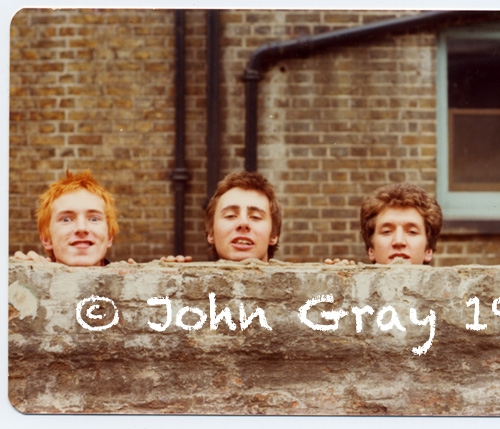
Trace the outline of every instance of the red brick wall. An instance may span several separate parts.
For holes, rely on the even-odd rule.
[[[174,217],[173,186],[169,176],[174,165],[174,13],[170,10],[51,10],[23,9],[11,21],[10,248],[41,251],[33,215],[37,197],[49,183],[61,176],[66,168],[77,170],[89,167],[118,198],[121,230],[110,256],[115,260],[131,256],[142,262],[173,253]],[[390,37],[361,46],[338,49],[308,58],[283,61],[271,68],[259,85],[258,169],[274,183],[284,207],[284,226],[277,258],[290,261],[320,261],[325,257],[346,257],[367,262],[359,235],[358,212],[362,197],[376,187],[394,181],[412,181],[435,193],[436,169],[436,35],[434,31],[420,34]],[[244,85],[240,78],[253,50],[265,43],[359,25],[403,14],[383,11],[244,11],[230,10],[221,12],[221,52],[222,60],[221,97],[221,175],[244,168]],[[206,197],[206,36],[205,11],[189,9],[186,13],[186,65],[187,69],[186,128],[186,163],[191,175],[186,196],[186,252],[199,260],[207,258],[203,227],[203,207]],[[443,236],[434,265],[457,263],[500,263],[500,236]]]

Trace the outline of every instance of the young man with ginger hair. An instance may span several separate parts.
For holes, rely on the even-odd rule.
[[[442,224],[442,212],[437,200],[420,187],[406,183],[392,184],[379,188],[371,195],[366,198],[361,206],[360,215],[361,232],[370,261],[374,263],[385,264],[392,262],[396,258],[401,258],[413,264],[429,264],[435,251]]]
[[[109,263],[105,256],[119,230],[114,196],[94,179],[90,170],[73,174],[66,170],[66,176],[52,184],[46,192],[39,197],[39,204],[37,212],[39,235],[48,257],[43,256],[31,250],[25,254],[20,251],[15,252],[14,257],[21,260],[31,260],[41,262],[57,262],[72,266],[103,266]],[[193,260],[190,256],[176,255],[160,258],[165,262],[189,262]],[[130,258],[126,261],[131,264],[135,264],[134,259]]]
[[[205,216],[205,232],[209,248],[209,256],[211,260],[221,259],[235,261],[241,261],[248,258],[254,258],[266,262],[273,257],[277,249],[281,230],[281,207],[275,194],[273,186],[260,174],[255,172],[240,172],[227,175],[219,184],[206,209]]]
[[[71,266],[102,266],[108,263],[105,257],[108,249],[112,246],[113,240],[119,230],[115,202],[111,193],[98,183],[88,169],[79,173],[72,174],[68,170],[65,177],[50,185],[49,189],[39,197],[39,205],[37,210],[38,228],[40,238],[48,257],[46,258],[32,251],[25,254],[19,251],[14,256],[19,259],[40,261],[45,260],[62,263]]]

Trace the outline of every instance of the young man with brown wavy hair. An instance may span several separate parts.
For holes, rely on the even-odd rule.
[[[361,206],[360,215],[361,232],[370,261],[374,263],[386,264],[391,262],[396,258],[401,258],[415,264],[429,264],[435,251],[442,224],[442,211],[436,199],[432,197],[421,187],[406,183],[392,184],[379,188],[371,195],[366,198]]]

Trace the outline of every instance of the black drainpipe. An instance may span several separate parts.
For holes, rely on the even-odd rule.
[[[189,173],[186,167],[185,160],[185,85],[185,36],[184,32],[185,24],[185,14],[183,10],[176,10],[175,13],[175,167],[172,172],[171,179],[174,183],[175,203],[175,213],[174,228],[175,232],[174,243],[174,255],[184,255],[184,220],[185,190],[186,184],[189,179]]]
[[[266,70],[279,61],[290,58],[303,58],[320,53],[333,47],[341,47],[356,44],[365,44],[381,36],[394,35],[413,32],[427,28],[450,19],[469,18],[472,14],[487,13],[487,12],[455,11],[441,11],[437,12],[427,12],[405,17],[380,21],[357,27],[309,36],[300,37],[293,40],[281,42],[274,42],[261,46],[254,51],[243,74],[242,78],[245,83],[246,106],[245,141],[245,170],[250,171],[257,171],[257,123],[258,81],[262,79]]]
[[[219,96],[220,56],[219,27],[219,18],[220,12],[217,10],[208,10],[206,13],[207,35],[207,73],[206,80],[207,90],[206,94],[207,100],[207,124],[206,147],[207,153],[206,157],[207,181],[206,197],[205,208],[216,189],[219,180],[220,160],[220,147],[219,143],[220,137]]]

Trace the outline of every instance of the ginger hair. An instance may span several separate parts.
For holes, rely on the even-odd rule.
[[[36,213],[38,221],[38,230],[41,238],[50,238],[49,226],[52,214],[52,205],[55,200],[64,194],[84,189],[96,195],[104,200],[105,206],[105,213],[109,236],[114,237],[119,231],[117,219],[117,211],[115,205],[115,200],[111,193],[96,181],[89,169],[74,174],[66,170],[65,177],[51,184],[49,188],[44,194],[40,195],[38,207]],[[48,251],[50,257],[54,259],[53,251]]]

